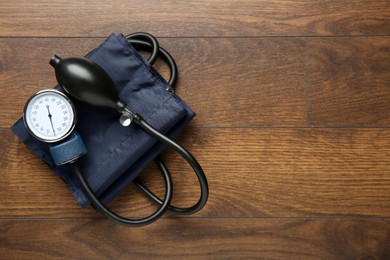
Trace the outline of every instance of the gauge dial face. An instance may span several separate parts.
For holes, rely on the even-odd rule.
[[[43,90],[32,96],[26,103],[23,116],[25,124],[31,133],[39,140],[47,142],[55,142],[63,139],[69,135],[74,128],[76,119],[75,109],[72,102],[63,93],[56,90]]]

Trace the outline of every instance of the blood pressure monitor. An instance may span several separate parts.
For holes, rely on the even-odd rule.
[[[75,107],[70,99],[64,94],[57,90],[51,89],[49,90],[42,90],[33,95],[26,103],[23,116],[24,121],[27,128],[32,135],[39,140],[50,143],[57,142],[69,136],[72,132],[76,123],[76,112]]]
[[[67,163],[67,168],[72,170],[79,187],[94,208],[107,217],[120,224],[127,226],[142,226],[151,223],[161,217],[167,211],[178,214],[192,214],[198,212],[205,205],[208,198],[208,183],[202,168],[193,155],[186,149],[156,129],[146,121],[120,98],[113,80],[105,70],[90,59],[78,57],[71,57],[63,59],[54,54],[49,63],[54,67],[57,80],[64,93],[53,89],[43,90],[38,92],[28,99],[24,108],[23,115],[24,124],[31,135],[38,140],[44,142],[39,144],[45,156],[45,161],[52,167],[61,167]],[[159,157],[154,159],[164,178],[166,194],[162,200],[146,187],[135,180],[133,182],[142,192],[159,206],[155,212],[146,217],[138,218],[126,218],[119,215],[109,209],[90,186],[90,179],[84,176],[84,168],[90,166],[82,163],[82,156],[87,155],[87,147],[84,143],[81,135],[75,129],[77,119],[76,108],[68,97],[90,106],[116,110],[120,115],[120,123],[124,126],[135,124],[129,131],[137,131],[142,130],[150,136],[150,141],[144,136],[141,143],[151,145],[158,140],[180,154],[190,166],[196,175],[200,185],[200,196],[197,202],[189,207],[177,207],[171,204],[173,190],[173,186],[169,171]],[[164,86],[166,91],[172,92],[177,76],[177,69],[174,60],[164,49],[160,48],[154,37],[145,33],[137,33],[128,37],[129,42],[152,50],[149,65],[154,63],[160,53],[170,66],[171,76],[167,84],[155,85],[157,87]],[[151,70],[145,63],[140,64],[133,72],[152,78],[154,83],[159,75],[149,74]],[[140,76],[132,77],[135,85],[143,86]],[[142,99],[152,100],[146,93],[137,97],[138,102],[142,103]],[[160,88],[153,95],[154,101],[165,89]],[[137,158],[151,157],[147,151],[152,147],[144,148],[145,155],[138,156]],[[127,152],[124,157],[135,158],[132,153]],[[87,143],[89,149],[95,149],[100,146],[91,146],[91,143]],[[152,87],[151,83],[148,78],[146,86]],[[136,137],[131,141],[138,145]],[[159,125],[161,121],[156,120],[155,124]],[[193,116],[188,116],[186,120],[190,120]],[[130,151],[138,151],[129,147]],[[133,57],[138,60],[138,54]],[[117,150],[124,151],[126,147]],[[88,163],[90,158],[85,157]],[[169,97],[174,97],[171,92]],[[131,65],[135,61],[129,61]],[[125,63],[123,58],[120,62]],[[133,51],[129,46],[129,51]],[[171,110],[162,110],[167,112]],[[112,164],[117,161],[113,160]]]

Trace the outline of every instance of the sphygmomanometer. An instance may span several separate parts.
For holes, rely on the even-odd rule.
[[[54,89],[44,89],[31,96],[24,107],[23,116],[12,128],[15,134],[61,178],[65,181],[79,204],[84,207],[90,204],[107,217],[123,225],[130,226],[141,226],[151,223],[159,218],[167,211],[178,214],[193,214],[203,208],[208,198],[208,186],[206,177],[199,163],[191,153],[172,139],[188,124],[195,114],[173,91],[177,76],[177,67],[171,55],[161,47],[152,35],[145,33],[137,33],[126,36],[120,35],[112,35],[98,47],[84,57],[72,57],[62,59],[54,54],[49,63],[53,66],[58,84]],[[173,186],[169,170],[158,156],[167,145],[182,156],[192,168],[196,175],[200,185],[200,199],[192,206],[183,208],[171,205]],[[149,216],[137,219],[125,218],[111,211],[106,205],[130,184],[132,182],[144,194],[158,205],[157,210]],[[135,178],[154,160],[163,176],[166,188],[164,198],[160,198]],[[171,76],[166,82],[152,66],[159,56],[169,65]],[[151,53],[146,61],[135,49],[145,50]]]

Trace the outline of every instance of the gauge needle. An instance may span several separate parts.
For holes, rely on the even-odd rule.
[[[49,109],[49,105],[46,105],[46,107],[48,111],[48,116],[50,120],[51,126],[53,131],[54,137],[56,135],[55,132],[52,120],[52,116]]]

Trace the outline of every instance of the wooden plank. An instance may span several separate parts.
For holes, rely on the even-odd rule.
[[[0,7],[0,259],[130,259],[200,259],[259,259],[390,259],[390,194],[389,61],[390,4],[388,0],[294,1],[281,0],[157,1],[88,0],[48,1],[3,0]],[[20,115],[24,102],[33,92],[55,85],[53,70],[47,63],[53,52],[63,56],[82,56],[101,42],[112,32],[148,31],[160,37],[161,45],[172,53],[179,65],[180,77],[176,92],[199,114],[178,140],[198,158],[208,177],[210,186],[210,199],[205,208],[194,216],[176,217],[167,213],[160,221],[146,227],[128,229],[107,220],[90,208],[81,210],[63,183],[12,134],[9,128]],[[172,172],[174,183],[174,205],[185,206],[195,202],[198,194],[196,179],[186,164],[173,152],[167,151],[162,155]],[[109,205],[120,214],[140,217],[151,213],[156,208],[132,186]],[[161,197],[164,191],[160,174],[152,164],[139,178]],[[156,66],[166,76],[167,68],[159,62]]]
[[[189,2],[171,0],[161,2],[140,0],[128,2],[117,0],[110,1],[98,0],[92,3],[86,0],[49,1],[51,0],[29,1],[2,0],[0,11],[0,36],[75,36],[79,37],[104,36],[108,35],[112,32],[123,32],[148,31],[160,36],[198,37],[203,36],[273,36],[344,35],[389,35],[390,27],[390,6],[387,0],[366,1],[362,0],[345,0],[337,1],[329,0],[320,2],[305,0],[298,1],[278,0],[259,1],[247,0],[238,2],[233,0],[215,1],[194,1]]]
[[[387,259],[390,255],[389,246],[390,220],[344,219],[193,219],[174,218],[176,219],[164,219],[152,225],[141,228],[129,229],[113,223],[108,220],[21,220],[17,221],[5,220],[0,221],[0,254],[12,258],[46,259],[50,258],[73,259],[79,258],[90,259],[128,259],[133,256],[139,259],[184,259],[224,259],[229,258],[314,259]]]
[[[210,196],[208,204],[198,215],[208,217],[311,216],[369,216],[386,217],[390,216],[390,177],[389,173],[390,161],[390,129],[246,129],[232,128],[222,129],[189,127],[179,141],[189,149],[196,156],[203,167],[209,180]],[[2,149],[0,168],[2,179],[0,183],[0,217],[48,217],[52,218],[101,216],[90,209],[81,210],[61,182],[45,165],[37,160],[9,131],[2,130],[0,140]],[[195,176],[179,157],[170,152],[164,155],[173,175],[174,187],[174,203],[180,206],[189,205],[196,201],[199,192]],[[145,215],[154,208],[137,194],[134,189],[130,188],[111,205],[121,213],[129,216],[134,214]],[[161,194],[163,190],[161,177],[151,169],[142,175],[142,179],[147,185]]]
[[[284,126],[304,126],[306,122],[306,94],[304,52],[306,43],[300,39],[289,38],[275,39],[271,38],[263,39],[243,39],[239,38],[219,39],[205,39],[162,39],[161,45],[171,52],[176,59],[179,67],[180,78],[177,88],[177,94],[185,100],[198,115],[195,120],[196,124],[200,126],[257,126],[261,125]],[[81,56],[100,44],[104,39],[71,39],[65,38],[51,39],[0,39],[0,54],[3,70],[0,76],[2,83],[0,95],[1,100],[0,109],[3,115],[0,127],[10,127],[21,115],[24,104],[30,95],[39,90],[54,86],[56,82],[53,71],[47,62],[55,52],[62,57],[73,56]],[[156,66],[165,75],[166,68],[160,64]]]
[[[390,38],[377,37],[379,38],[365,38],[353,39],[349,38],[333,39],[320,38],[308,40],[309,61],[308,65],[309,69],[308,75],[309,85],[309,124],[313,126],[367,126],[371,127],[390,126]]]

